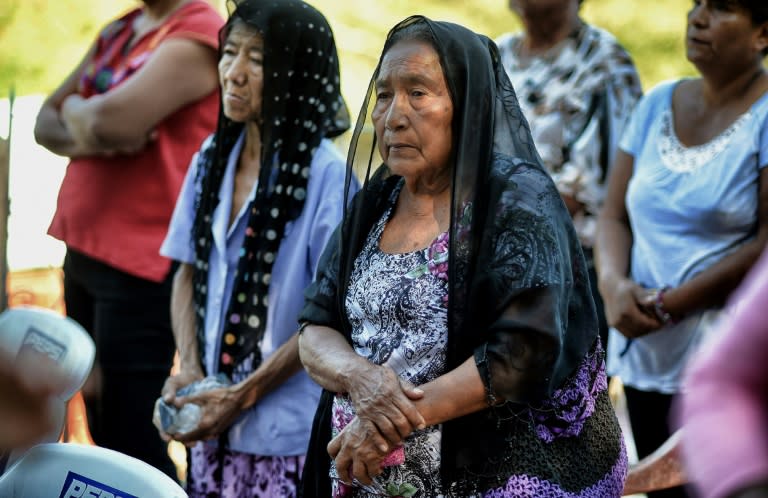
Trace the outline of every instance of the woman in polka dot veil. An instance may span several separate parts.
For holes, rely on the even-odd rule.
[[[180,357],[180,373],[169,378],[162,392],[165,400],[179,407],[191,402],[203,407],[199,425],[189,433],[163,434],[191,446],[188,491],[191,497],[293,496],[303,465],[312,415],[321,391],[300,368],[296,337],[297,317],[303,302],[303,290],[312,281],[321,252],[344,211],[345,163],[329,139],[347,130],[350,121],[340,90],[338,57],[332,32],[323,14],[301,0],[273,1],[250,0],[238,3],[220,34],[219,72],[221,89],[221,108],[217,132],[204,142],[189,170],[161,252],[182,263],[174,281],[172,311],[176,342]],[[234,384],[192,396],[175,397],[176,390],[204,376],[226,375]]]

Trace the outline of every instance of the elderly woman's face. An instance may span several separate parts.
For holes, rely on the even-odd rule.
[[[394,173],[408,178],[436,175],[448,166],[451,153],[453,106],[438,54],[429,44],[417,41],[401,41],[392,46],[384,56],[375,84],[376,98],[372,116],[380,152],[384,161]]]
[[[236,21],[233,25],[225,41],[218,67],[220,83],[222,91],[223,111],[226,117],[236,122],[246,122],[252,120],[261,120],[263,81],[263,38],[259,33],[242,22]]]

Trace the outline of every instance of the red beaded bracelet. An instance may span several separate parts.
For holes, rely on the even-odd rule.
[[[661,322],[665,325],[670,325],[678,323],[666,309],[664,305],[664,293],[670,289],[670,286],[665,286],[657,290],[654,299],[654,309],[657,316]]]

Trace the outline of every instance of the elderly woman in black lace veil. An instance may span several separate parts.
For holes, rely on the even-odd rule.
[[[443,496],[620,496],[627,467],[621,432],[607,394],[602,350],[597,339],[597,323],[584,260],[569,214],[549,176],[542,168],[527,125],[492,41],[460,26],[416,16],[404,20],[390,32],[358,120],[348,159],[348,182],[358,154],[369,162],[364,184],[327,247],[314,283],[307,291],[299,345],[301,360],[311,376],[325,389],[316,414],[302,485],[304,497]],[[357,145],[370,117],[375,131],[374,146],[384,163],[372,173],[375,151]]]

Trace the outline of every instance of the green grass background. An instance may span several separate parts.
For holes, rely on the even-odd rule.
[[[15,86],[17,95],[48,93],[75,67],[100,27],[108,20],[140,3],[134,0],[0,0],[0,98],[6,95],[11,85]],[[457,0],[389,0],[314,0],[313,4],[326,15],[336,35],[342,66],[342,89],[352,110],[357,108],[388,29],[403,17],[418,13],[437,19],[454,21],[493,37],[507,31],[519,29],[518,19],[509,11],[506,0],[463,1]],[[683,44],[686,12],[691,0],[585,0],[581,13],[585,19],[614,33],[636,61],[643,84],[646,89],[662,80],[692,74],[694,70],[684,57]],[[222,13],[226,13],[225,1],[209,0]]]

